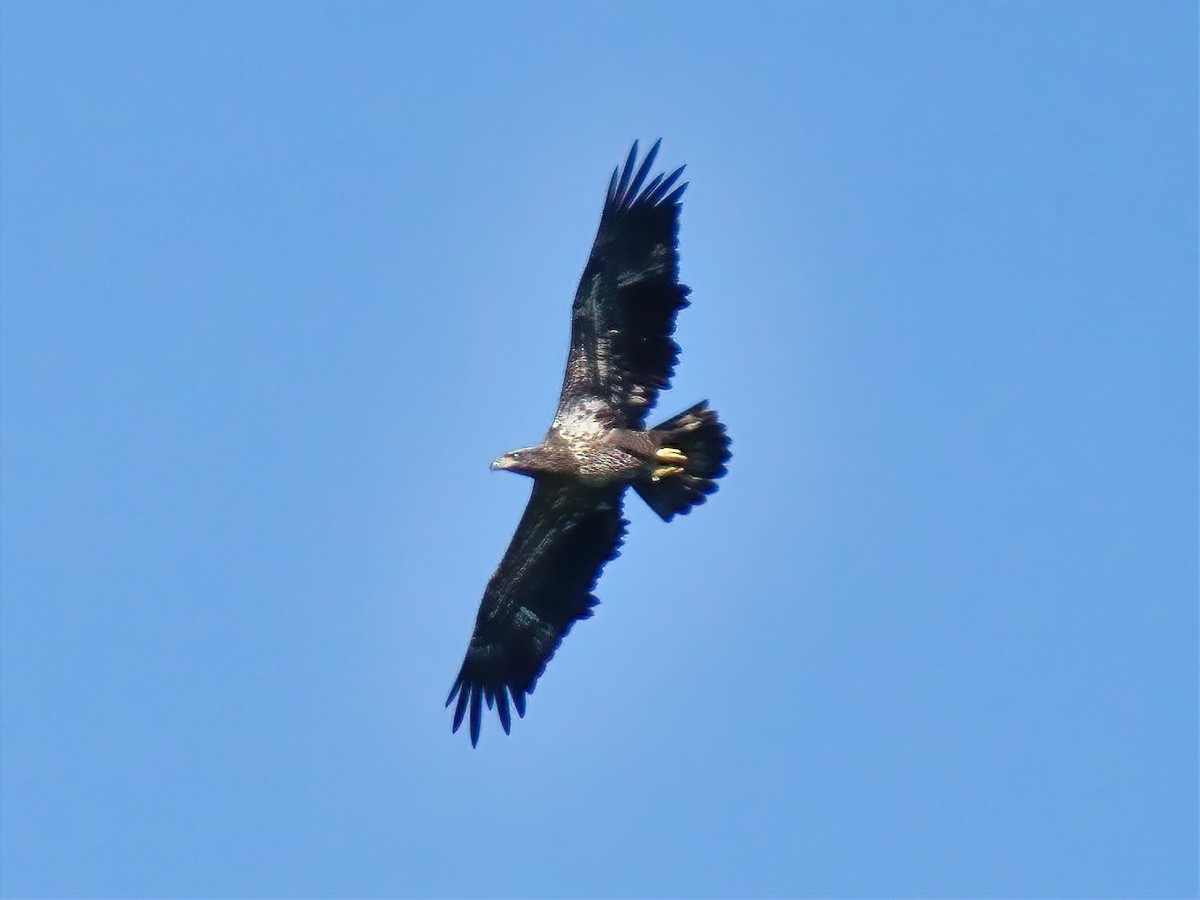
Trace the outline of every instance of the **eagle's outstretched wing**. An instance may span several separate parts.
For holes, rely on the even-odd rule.
[[[672,339],[677,311],[687,305],[688,288],[678,283],[677,231],[681,197],[687,183],[675,186],[684,167],[645,183],[659,146],[657,141],[635,172],[637,145],[635,140],[624,168],[613,171],[597,235],[573,303],[571,345],[556,421],[585,404],[590,415],[614,427],[640,429],[660,390],[667,388],[680,350]]]
[[[469,708],[472,745],[478,742],[483,702],[495,707],[506,734],[510,728],[509,694],[519,715],[524,716],[526,694],[531,693],[546,664],[575,621],[589,617],[597,600],[591,593],[604,563],[616,556],[627,523],[621,515],[622,487],[593,489],[577,485],[538,482],[506,554],[488,584],[462,668],[446,702],[447,707],[458,697],[452,728],[457,732]]]

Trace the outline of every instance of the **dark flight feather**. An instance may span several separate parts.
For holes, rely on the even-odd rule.
[[[650,187],[646,190],[646,202],[655,205],[661,200],[663,196],[675,183],[683,173],[684,167],[680,166],[662,181],[661,177]]]
[[[642,164],[626,192],[626,196],[622,202],[630,195],[635,196],[637,195],[659,150],[661,143],[661,138],[655,142],[655,143],[645,157]],[[636,152],[636,140],[634,146]]]
[[[623,168],[621,176],[616,191],[616,195],[614,199],[620,204],[624,204],[626,191],[632,171],[632,167],[637,157],[638,142],[635,140],[631,147],[629,155]]]

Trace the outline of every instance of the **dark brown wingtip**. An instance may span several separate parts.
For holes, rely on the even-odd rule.
[[[458,702],[454,714],[452,726],[452,733],[456,733],[463,721],[468,704],[470,692],[466,685],[462,685],[458,697]]]
[[[482,710],[482,687],[478,684],[472,684],[470,694],[470,732],[472,747],[476,747],[478,743],[481,728]]]
[[[620,206],[624,203],[625,195],[633,170],[633,166],[637,158],[638,142],[634,140],[625,164],[622,169],[620,179],[617,186],[614,201],[615,205]]]
[[[660,137],[647,154],[622,199],[622,204],[627,206],[636,201],[642,186],[659,150],[661,143]]]
[[[508,697],[506,686],[502,684],[496,696],[496,707],[502,727],[506,735],[510,734],[511,720]]]
[[[649,189],[644,193],[644,202],[653,205],[657,205],[661,202],[663,198],[680,177],[687,166],[680,166],[659,183],[653,186],[653,190]]]

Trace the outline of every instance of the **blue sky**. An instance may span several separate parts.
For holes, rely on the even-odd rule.
[[[1180,897],[1197,892],[1197,162],[1195,4],[3,4],[2,27],[3,548],[1,889],[5,896],[424,897]],[[720,494],[669,527],[631,498],[629,542],[601,580],[599,613],[570,636],[508,739],[491,720],[475,752],[443,709],[484,586],[519,519],[529,482],[486,468],[497,453],[536,441],[550,419],[566,350],[569,303],[592,237],[609,173],[634,140],[664,137],[661,165],[689,164],[680,262],[694,302],[680,319],[681,368],[655,419],[708,396],[730,426],[736,453]]]

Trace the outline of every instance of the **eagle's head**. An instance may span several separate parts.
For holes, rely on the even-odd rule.
[[[508,452],[499,457],[492,462],[490,467],[492,471],[501,470],[508,470],[521,474],[532,475],[537,464],[535,448],[526,448]]]

